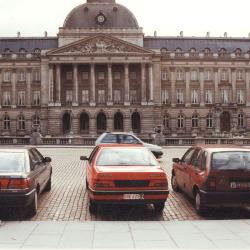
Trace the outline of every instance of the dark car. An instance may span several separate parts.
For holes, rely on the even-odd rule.
[[[228,146],[215,145],[211,146],[197,146],[189,148],[181,159],[175,158],[173,160],[172,178],[171,179],[172,187],[174,191],[179,191],[181,190],[194,199],[195,203],[195,207],[198,213],[203,214],[206,212],[206,208],[211,207],[244,207],[250,205],[250,150],[239,146]]]
[[[37,202],[39,194],[43,191],[51,191],[51,182],[52,168],[50,163],[52,158],[48,157],[43,157],[41,153],[36,148],[32,147],[0,147],[0,208],[13,208],[24,209],[31,217],[37,213]]]
[[[156,158],[161,158],[163,154],[162,147],[158,146],[158,145],[146,143],[144,142],[132,133],[120,132],[104,132],[104,133],[100,135],[97,139],[95,143],[96,146],[100,144],[116,144],[114,143],[123,144],[138,144],[142,145],[147,148],[153,153]]]

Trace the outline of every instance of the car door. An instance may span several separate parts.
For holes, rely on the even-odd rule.
[[[92,170],[92,166],[93,160],[99,148],[97,145],[93,150],[90,155],[87,163],[86,164],[86,179],[89,184],[91,183]]]
[[[176,179],[179,186],[182,190],[186,190],[185,176],[187,175],[187,168],[191,160],[193,154],[195,150],[195,148],[191,148],[187,150],[187,151],[182,158],[180,162],[175,165],[176,166],[175,169]]]

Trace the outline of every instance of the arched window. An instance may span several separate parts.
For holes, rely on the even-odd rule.
[[[181,114],[180,114],[177,119],[177,127],[179,128],[183,128],[184,126],[184,120],[185,120],[183,115]]]
[[[208,114],[206,118],[206,127],[209,128],[213,128],[213,115],[212,114]]]
[[[169,117],[167,114],[163,116],[163,125],[164,129],[168,129],[170,127],[169,124]]]
[[[4,116],[3,122],[4,122],[3,126],[4,124],[4,130],[10,130],[11,129],[11,125],[10,118],[7,114]]]
[[[38,115],[34,115],[32,121],[32,127],[36,127],[35,128],[40,126],[40,117]]]
[[[4,53],[8,54],[12,52],[11,51],[9,48],[5,48],[4,51]]]
[[[191,48],[189,51],[191,57],[192,55],[192,57],[196,56],[196,49],[195,48]]]
[[[219,56],[221,57],[225,56],[227,52],[225,48],[221,48],[219,51]]]
[[[123,131],[124,129],[124,124],[123,119],[124,121],[123,116],[121,112],[117,112],[114,116],[114,130]]]
[[[88,133],[89,129],[89,117],[87,113],[82,113],[80,116],[80,131],[84,133]]]
[[[204,51],[204,55],[206,56],[210,56],[211,54],[211,49],[209,48],[205,48]]]
[[[23,53],[21,54],[27,53],[26,49],[22,48],[20,50],[19,48],[19,53]]]
[[[199,121],[197,113],[196,115],[195,113],[192,117],[192,128],[198,128],[198,121]]]
[[[182,49],[180,48],[176,48],[175,52],[177,57],[182,55]]]
[[[240,113],[242,114],[238,114],[238,126],[239,128],[243,128],[244,126],[244,114]]]
[[[41,53],[41,50],[39,48],[35,48],[34,51],[34,53],[39,54]]]
[[[242,50],[239,48],[237,48],[234,52],[236,56],[236,57],[240,57],[242,53]]]
[[[71,121],[72,123],[71,114],[68,112],[66,112],[63,116],[62,120],[63,132],[65,134],[69,133],[71,130]]]
[[[132,128],[133,132],[138,133],[140,133],[141,127],[141,123],[140,114],[138,112],[134,112],[131,117],[132,123]]]
[[[20,115],[18,121],[18,129],[21,130],[25,130],[25,119],[23,115]]]
[[[102,132],[106,131],[107,127],[107,119],[105,114],[101,112],[101,113],[98,114],[97,118],[96,122],[97,120],[97,131],[98,133],[102,133]]]

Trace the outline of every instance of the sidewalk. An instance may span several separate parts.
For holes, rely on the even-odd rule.
[[[250,248],[250,220],[226,220],[214,221],[209,221],[155,222],[56,222],[34,222],[30,221],[20,222],[3,222],[0,226],[0,249],[13,248],[34,249],[45,248],[54,249],[58,248],[65,249],[156,249],[214,249],[218,248],[229,249],[239,249]]]

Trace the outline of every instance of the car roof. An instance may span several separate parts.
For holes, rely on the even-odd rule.
[[[98,147],[103,148],[129,148],[133,147],[146,148],[141,144],[122,144],[116,143],[118,144],[99,144]]]
[[[2,146],[1,144],[0,148],[0,152],[25,152],[30,149],[35,148],[31,146],[25,146],[27,145],[21,146],[17,145],[5,146],[6,145]]]
[[[118,134],[131,135],[135,135],[131,132],[105,132],[105,134]]]
[[[201,148],[207,151],[212,152],[217,152],[234,151],[249,151],[250,153],[250,148],[248,148],[238,145],[226,145],[216,144],[214,145],[198,145],[194,146],[197,148]]]

